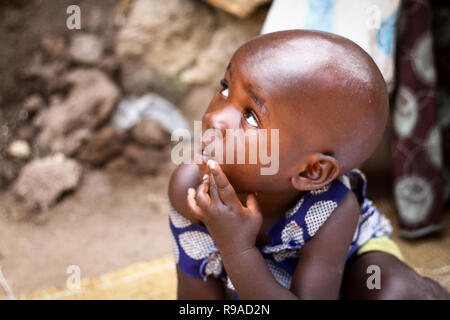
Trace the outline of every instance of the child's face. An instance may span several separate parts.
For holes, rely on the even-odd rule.
[[[282,192],[293,189],[289,179],[295,173],[296,163],[300,157],[310,151],[310,141],[304,138],[310,125],[303,119],[299,119],[299,113],[292,106],[300,104],[292,93],[292,82],[280,68],[286,68],[282,62],[277,65],[263,61],[249,49],[244,48],[238,51],[233,57],[221,82],[222,88],[213,98],[203,118],[202,124],[204,133],[207,129],[221,130],[223,137],[223,160],[218,160],[231,183],[237,192]],[[267,147],[264,154],[271,156],[271,161],[278,161],[278,172],[273,175],[262,175],[260,169],[262,165],[257,152],[257,164],[250,164],[248,153],[253,142],[258,143],[258,129],[266,129],[268,140]],[[248,136],[239,136],[234,139],[234,160],[232,165],[225,161],[227,152],[226,147],[226,133],[228,129],[241,129]],[[245,164],[237,164],[236,157],[239,148],[245,148],[246,158]],[[271,133],[272,129],[278,129],[279,139],[271,139]],[[211,151],[211,139],[203,142],[202,150],[208,145]],[[206,166],[200,165],[200,178],[206,171]],[[271,154],[271,148],[278,146],[278,154]],[[212,155],[218,157],[213,150]]]
[[[388,116],[388,97],[384,80],[375,64],[362,49],[347,39],[330,34],[304,30],[292,30],[260,36],[244,44],[233,56],[222,81],[222,88],[213,98],[203,118],[203,134],[209,129],[221,130],[223,137],[223,158],[218,160],[229,180],[237,192],[284,192],[317,188],[339,175],[359,165],[370,156],[381,139]],[[268,166],[261,163],[258,151],[256,164],[250,164],[248,153],[253,142],[260,141],[257,134],[259,129],[267,129],[268,146],[263,153],[271,155],[272,161],[278,161],[276,175],[262,175],[260,169]],[[226,157],[226,129],[242,130],[247,134],[233,139],[235,160],[231,165]],[[236,164],[236,153],[244,147],[247,156],[245,164]],[[271,140],[273,129],[278,129],[279,141]],[[204,138],[203,148],[211,146],[211,139]],[[200,179],[206,172],[206,166],[200,165]],[[274,155],[270,153],[274,148],[279,152]],[[218,156],[211,151],[212,156]]]

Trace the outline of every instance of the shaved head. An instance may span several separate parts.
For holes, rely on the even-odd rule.
[[[231,71],[234,64],[245,65],[246,75],[251,83],[258,83],[258,89],[278,103],[271,107],[281,113],[286,112],[290,113],[283,124],[292,134],[292,148],[296,148],[295,143],[299,141],[298,136],[305,137],[300,148],[332,155],[339,161],[341,174],[358,166],[372,154],[382,138],[387,120],[389,108],[388,95],[384,79],[371,57],[357,45],[348,39],[329,33],[304,30],[291,30],[262,35],[251,40],[240,47],[231,60]]]

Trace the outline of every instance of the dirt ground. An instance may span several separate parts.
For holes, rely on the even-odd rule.
[[[12,192],[8,189],[0,191],[0,265],[3,274],[17,296],[39,289],[51,287],[63,288],[67,277],[66,270],[69,265],[78,265],[81,269],[81,277],[95,276],[137,262],[150,260],[170,253],[170,242],[168,229],[166,196],[168,179],[172,166],[169,162],[156,176],[136,176],[90,169],[86,169],[81,184],[75,192],[66,196],[37,221],[22,215],[21,208],[14,204]],[[32,93],[45,91],[45,83],[35,78],[23,78],[22,71],[29,66],[36,52],[42,49],[41,40],[46,34],[68,38],[72,33],[66,27],[66,9],[68,5],[75,4],[82,6],[82,28],[102,36],[106,52],[110,52],[113,46],[114,30],[113,12],[121,5],[130,2],[110,0],[95,1],[77,0],[48,1],[36,0],[13,0],[0,3],[0,103],[0,156],[4,155],[5,146],[15,138],[15,131],[24,123],[20,118],[21,102]],[[0,296],[4,294],[0,288]]]
[[[167,214],[167,194],[168,178],[173,166],[170,162],[157,177],[146,176],[140,177],[123,174],[100,171],[90,171],[84,175],[81,187],[73,194],[67,196],[49,211],[44,222],[36,223],[29,219],[18,220],[12,211],[7,209],[12,197],[9,192],[0,193],[1,212],[0,217],[0,262],[3,274],[17,296],[37,290],[52,287],[63,289],[68,276],[66,272],[69,265],[78,265],[81,270],[81,277],[91,277],[139,262],[148,261],[171,253],[171,244]]]

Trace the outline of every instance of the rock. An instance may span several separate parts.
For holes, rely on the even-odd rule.
[[[208,6],[198,1],[188,0],[174,0],[158,1],[136,0],[133,4],[124,26],[118,33],[116,44],[116,52],[123,62],[124,74],[131,76],[122,80],[123,84],[132,90],[137,87],[143,87],[142,79],[145,79],[145,85],[153,85],[159,81],[158,77],[174,78],[194,61],[199,53],[199,49],[207,45],[214,26],[214,14]],[[147,77],[148,73],[152,77]],[[134,80],[131,84],[129,80]]]
[[[116,44],[116,51],[122,62],[122,82],[128,91],[141,94],[151,88],[158,89],[165,80],[181,88],[187,84],[205,84],[211,82],[217,83],[220,79],[233,52],[245,41],[259,34],[266,15],[267,10],[262,10],[248,19],[239,19],[211,8],[199,1],[185,0],[153,1],[135,0],[133,4],[125,24],[118,33]]]
[[[133,145],[129,145],[124,152],[125,157],[131,165],[132,164],[136,173],[151,174],[155,174],[161,166],[163,162],[167,161],[167,154],[163,151],[152,149],[146,149],[138,147]]]
[[[247,19],[240,19],[220,11],[213,9],[200,1],[186,0],[153,1],[141,0],[135,0],[131,8],[125,24],[118,33],[116,44],[116,51],[122,63],[121,75],[123,83],[127,91],[134,93],[141,94],[151,89],[159,89],[165,81],[181,88],[187,85],[196,84],[217,83],[224,72],[231,55],[242,43],[259,34],[267,13],[267,9],[261,10]]]
[[[31,140],[35,135],[35,127],[33,126],[31,126],[27,123],[23,125],[17,130],[17,137],[23,140]]]
[[[224,26],[218,29],[211,38],[207,47],[198,53],[198,57],[192,65],[184,70],[180,75],[180,79],[184,82],[191,84],[205,84],[218,83],[223,76],[227,65],[233,54],[242,44],[251,38],[259,34],[261,26],[257,21],[262,17],[260,15],[251,20],[244,20],[240,21],[227,18],[223,18],[224,22]]]
[[[170,138],[167,132],[164,131],[159,122],[151,119],[143,119],[134,126],[131,131],[131,135],[135,141],[144,146],[156,147],[160,148],[165,146],[169,144]]]
[[[39,111],[45,107],[45,103],[44,101],[39,94],[34,94],[30,96],[24,101],[23,106],[27,112],[32,113],[38,112]]]
[[[57,99],[51,103],[49,107],[41,112],[35,121],[35,125],[41,127],[42,130],[37,138],[37,146],[42,150],[49,150],[55,152],[64,151],[67,138],[76,144],[71,146],[70,150],[75,150],[80,147],[84,139],[78,139],[80,134],[79,129],[84,128],[90,130],[94,130],[106,122],[110,116],[120,95],[119,88],[102,72],[95,69],[75,69],[62,77],[61,81],[69,84],[72,86],[66,98],[61,101]],[[72,137],[72,135],[77,135],[77,137]],[[78,146],[75,141],[79,142]]]
[[[7,153],[11,156],[15,158],[24,159],[28,158],[31,154],[31,149],[27,141],[21,140],[15,140],[8,146]]]
[[[170,133],[177,129],[188,129],[189,126],[180,110],[171,102],[159,95],[153,93],[149,93],[141,97],[129,97],[121,100],[112,118],[112,122],[113,126],[120,130],[128,130],[138,123],[142,119],[152,119],[158,121],[161,125],[163,129]]]
[[[87,143],[92,136],[92,131],[88,128],[81,128],[77,130],[76,130],[65,139],[65,143],[63,147],[63,153],[68,156],[72,156],[74,155],[79,151],[80,147]]]
[[[60,36],[57,36],[49,34],[45,34],[41,39],[41,45],[47,53],[54,57],[60,58],[64,58],[66,54],[66,47],[64,38]]]
[[[17,222],[24,220],[28,215],[28,211],[26,207],[23,205],[18,204],[13,206],[11,205],[5,208],[8,219],[12,221]]]
[[[166,150],[148,149],[132,144],[128,144],[125,149],[123,155],[109,163],[107,169],[110,170],[114,170],[132,172],[136,174],[155,174],[164,162],[168,160],[168,156]]]
[[[83,148],[78,157],[80,160],[88,162],[94,165],[100,165],[106,162],[115,156],[121,153],[123,148],[126,135],[123,133],[119,132],[111,126],[106,126],[100,130]]]
[[[267,3],[271,2],[271,0],[203,0],[216,7],[236,16],[242,18],[248,17],[251,14],[260,6]]]
[[[75,160],[67,158],[61,153],[44,158],[36,159],[27,164],[21,171],[19,176],[14,186],[14,193],[25,201],[26,207],[30,210],[38,209],[39,210],[45,210],[56,203],[59,197],[64,193],[75,189],[80,182],[82,174],[82,168]]]
[[[9,183],[15,179],[18,173],[18,169],[16,165],[11,161],[7,161],[9,160],[4,158],[3,157],[0,153],[0,188],[6,187]]]
[[[89,64],[99,63],[101,61],[103,53],[103,44],[101,40],[96,36],[92,34],[77,33],[72,37],[69,52],[70,57],[77,62]]]
[[[102,60],[99,65],[99,68],[110,74],[111,74],[119,70],[119,63],[118,59],[114,56],[108,56],[103,59]]]
[[[4,150],[6,146],[8,141],[10,140],[11,134],[8,124],[4,123],[6,124],[1,123],[3,124],[0,124],[0,150]],[[2,109],[0,109],[0,119],[4,119]],[[1,152],[0,155],[2,154]]]
[[[65,71],[67,67],[67,63],[65,61],[57,60],[48,63],[44,63],[42,54],[38,51],[31,59],[30,63],[22,72],[23,76],[27,78],[36,77],[40,78],[46,82],[48,86],[53,86],[55,79],[58,79],[61,74]]]
[[[90,7],[87,14],[86,29],[92,31],[96,31],[100,28],[103,21],[102,20],[102,10],[101,8],[96,6],[91,6],[93,7]],[[104,12],[103,12],[103,14],[108,14]]]
[[[180,108],[185,116],[187,117],[190,124],[193,128],[193,121],[201,121],[204,113],[213,97],[218,91],[220,89],[218,84],[213,86],[209,85],[196,87],[192,88],[181,103]]]

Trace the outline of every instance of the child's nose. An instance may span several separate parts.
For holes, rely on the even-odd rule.
[[[238,112],[235,109],[231,107],[226,108],[212,111],[205,113],[205,120],[207,127],[206,129],[212,128],[213,129],[220,130],[224,135],[226,129],[230,129],[235,127],[234,122],[235,124],[237,116]]]

